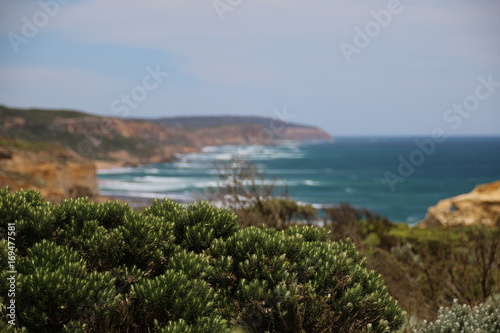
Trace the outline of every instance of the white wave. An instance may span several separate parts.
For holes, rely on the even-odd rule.
[[[311,186],[320,186],[322,185],[321,182],[316,181],[312,180],[306,180],[302,183],[304,183],[304,185]]]
[[[178,155],[179,161],[173,164],[177,167],[182,168],[190,168],[189,164],[200,166],[200,164],[218,161],[228,161],[237,158],[247,158],[252,160],[259,161],[282,159],[299,159],[304,157],[305,153],[298,146],[287,144],[289,145],[267,146],[250,145],[240,146],[211,146],[203,148],[201,153],[180,154]]]
[[[143,168],[142,171],[146,172],[144,173],[153,174],[158,174],[162,172],[163,171],[157,168]]]
[[[413,216],[409,216],[406,218],[406,222],[411,223],[415,223],[421,220],[417,217]]]
[[[322,186],[323,184],[322,182],[311,180],[290,180],[292,181],[286,180],[282,180],[278,179],[277,181],[280,185],[295,186]]]
[[[347,193],[354,193],[355,191],[356,190],[350,187],[346,187],[345,189],[344,187],[344,191]]]
[[[174,167],[182,169],[206,169],[208,166],[209,168],[211,164],[196,163],[188,162],[176,162],[172,164]]]
[[[197,182],[193,184],[195,186],[193,187],[205,189],[208,188],[213,188],[218,186],[218,183],[215,181],[207,181],[203,182]]]
[[[137,168],[129,167],[124,167],[120,168],[116,168],[106,169],[97,170],[97,174],[107,175],[108,174],[124,174],[133,172],[137,170]]]
[[[183,182],[187,179],[186,178],[178,177],[171,177],[151,176],[145,176],[141,177],[134,177],[134,181],[136,182],[153,183],[176,183]]]
[[[220,148],[216,146],[205,146],[207,147],[203,147],[202,150],[203,153],[210,153],[218,150]]]
[[[145,192],[127,192],[105,191],[101,191],[101,194],[111,196],[118,196],[129,197],[133,198],[133,197],[149,199],[165,199],[167,198],[175,201],[184,202],[189,203],[187,202],[192,202],[197,200],[195,193],[191,192],[175,193],[167,193]]]
[[[169,183],[171,184],[163,183],[148,183],[128,182],[124,181],[119,183],[109,184],[101,184],[100,189],[110,191],[140,192],[163,192],[183,190],[190,188],[189,184],[183,183]]]

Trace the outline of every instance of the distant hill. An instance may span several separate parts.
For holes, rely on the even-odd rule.
[[[282,122],[277,119],[254,117],[219,116],[209,117],[204,116],[151,119],[125,119],[99,116],[76,111],[64,110],[20,109],[0,106],[0,136],[13,139],[21,139],[27,141],[53,143],[64,147],[92,160],[121,165],[132,165],[170,161],[175,158],[176,154],[197,151],[205,146],[218,145],[274,144],[280,141],[330,140],[332,136],[318,128]]]
[[[247,116],[181,116],[179,117],[167,117],[156,119],[155,122],[163,124],[167,126],[186,128],[194,128],[211,127],[240,124],[250,124],[268,126],[272,123],[277,127],[283,125],[293,127],[311,127],[288,122],[277,119],[272,119],[263,117]]]

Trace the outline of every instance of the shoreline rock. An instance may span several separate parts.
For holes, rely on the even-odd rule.
[[[496,181],[491,183],[478,185],[469,193],[460,195],[439,201],[436,205],[429,208],[426,217],[417,225],[421,227],[452,226],[482,224],[490,226],[500,226],[500,181]]]

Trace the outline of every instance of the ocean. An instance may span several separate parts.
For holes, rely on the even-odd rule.
[[[199,153],[179,155],[177,162],[104,170],[98,172],[100,190],[103,195],[148,198],[170,198],[177,201],[186,202],[197,200],[210,188],[217,185],[217,172],[214,162],[227,161],[238,155],[250,159],[270,178],[276,177],[287,186],[289,196],[297,201],[313,204],[318,207],[346,202],[358,208],[365,208],[389,218],[391,221],[412,224],[423,219],[429,206],[435,205],[439,200],[469,192],[478,184],[500,180],[500,137],[471,137],[449,138],[440,143],[428,138],[405,138],[338,138],[333,142],[299,143],[285,143],[273,146],[232,146],[206,147]]]

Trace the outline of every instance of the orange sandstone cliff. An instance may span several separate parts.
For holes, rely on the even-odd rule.
[[[425,227],[434,226],[447,226],[464,225],[483,224],[491,226],[500,226],[500,180],[492,183],[479,185],[469,193],[442,200],[438,202],[435,206],[429,208],[426,218],[418,225]]]
[[[40,190],[43,196],[50,201],[58,202],[66,198],[73,198],[85,196],[92,197],[98,197],[98,190],[95,166],[93,162],[80,156],[76,153],[56,145],[48,145],[34,144],[16,140],[7,140],[3,139],[0,146],[0,187],[8,186],[13,190],[24,188],[32,188]]]

